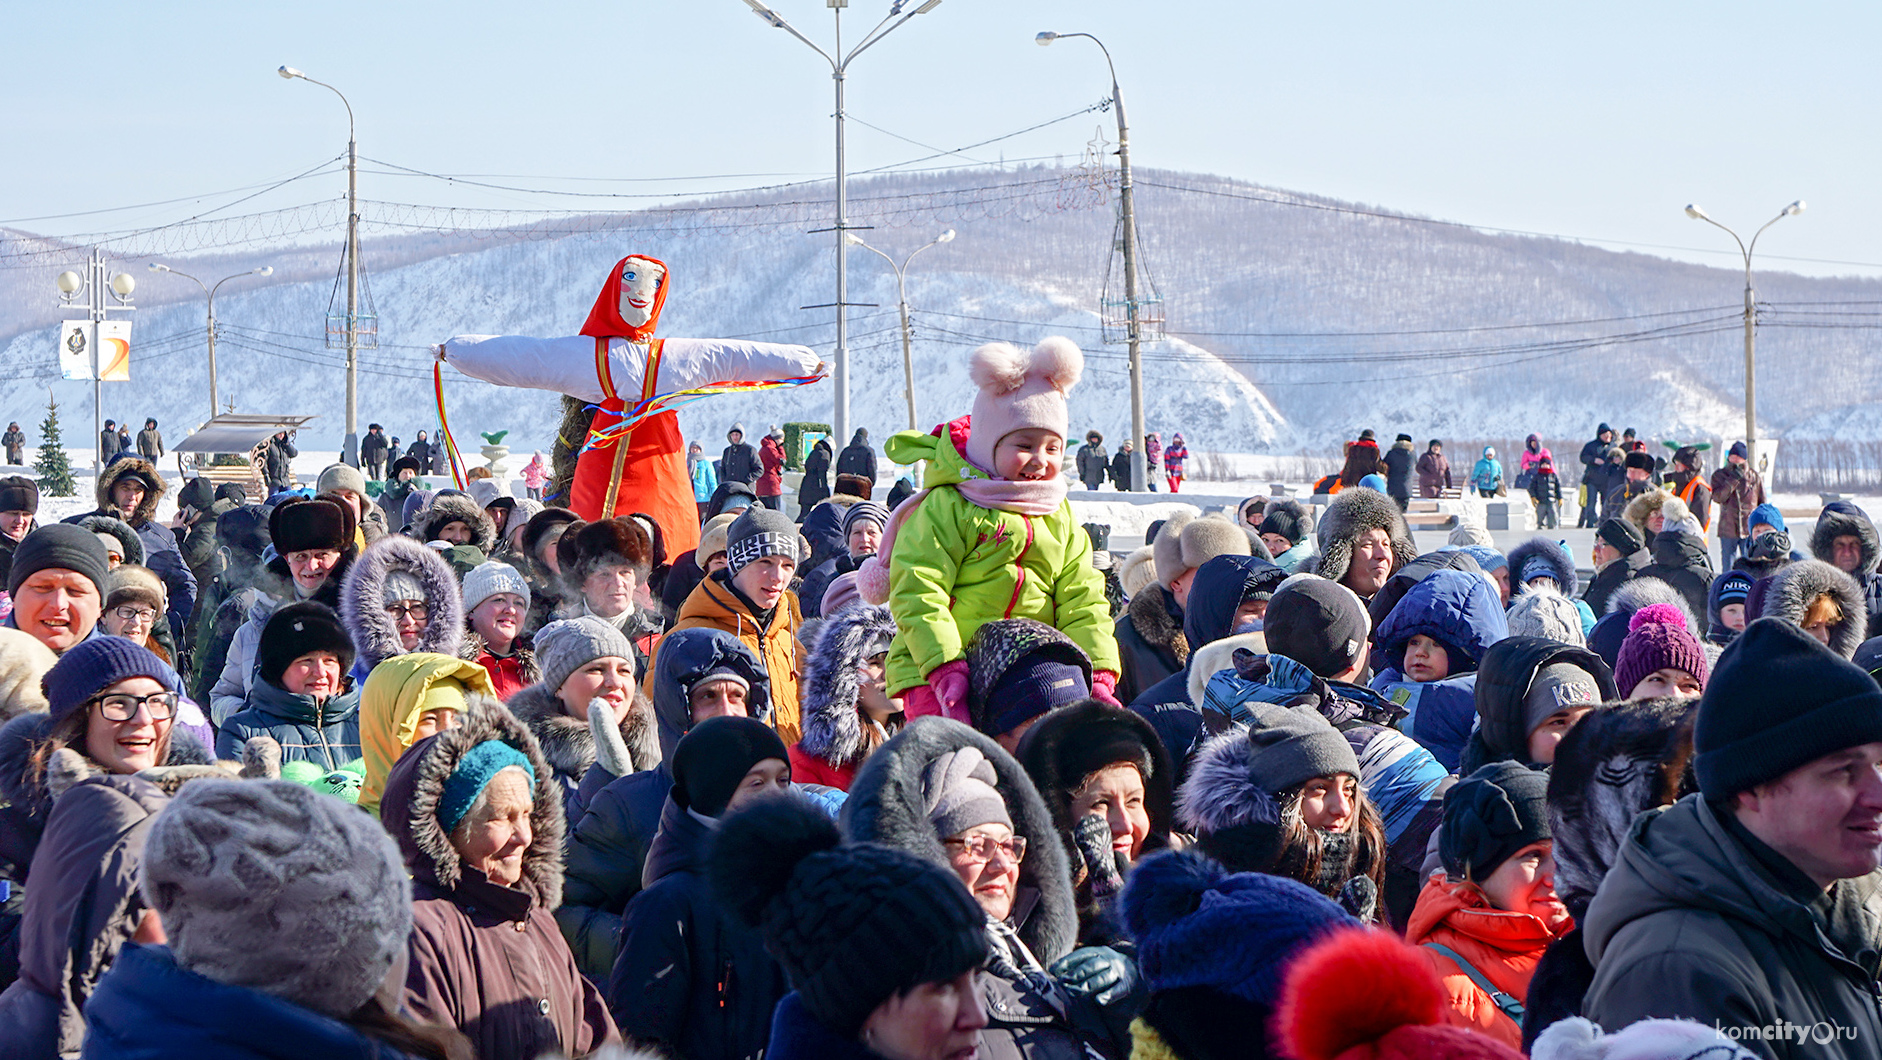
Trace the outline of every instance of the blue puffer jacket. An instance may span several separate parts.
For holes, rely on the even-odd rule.
[[[406,1060],[408,1055],[330,1018],[259,991],[223,984],[179,967],[167,947],[126,945],[85,1008],[86,1033],[81,1056],[87,1060]]]
[[[1475,717],[1475,670],[1486,649],[1509,635],[1497,588],[1481,574],[1452,570],[1438,570],[1413,586],[1381,623],[1374,640],[1389,664],[1370,684],[1374,690],[1409,712],[1400,727],[1428,750],[1448,770],[1455,770]],[[1442,643],[1450,659],[1450,674],[1444,681],[1420,684],[1403,677],[1406,643],[1419,634]]]
[[[240,760],[243,744],[253,736],[268,736],[280,743],[283,764],[305,760],[330,772],[360,758],[359,689],[347,678],[343,678],[343,691],[321,703],[309,695],[292,693],[269,680],[257,678],[250,687],[245,708],[228,717],[219,728],[215,747],[218,759]]]

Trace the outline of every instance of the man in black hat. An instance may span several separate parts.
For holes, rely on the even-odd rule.
[[[1591,556],[1596,574],[1581,598],[1597,616],[1605,614],[1608,601],[1612,593],[1650,562],[1650,554],[1643,536],[1633,524],[1621,518],[1611,517],[1603,520],[1597,528]]]
[[[1606,1027],[1622,1027],[1644,1018],[1679,1017],[1715,1026],[1764,1055],[1780,1058],[1874,1057],[1882,1033],[1875,985],[1882,948],[1882,691],[1870,676],[1793,625],[1769,617],[1753,622],[1722,655],[1698,709],[1693,739],[1698,793],[1637,818],[1581,924],[1595,973],[1581,1014]]]
[[[375,481],[382,480],[389,449],[389,444],[381,424],[373,423],[369,425],[367,435],[360,440],[360,457],[365,466],[368,478]]]
[[[1643,450],[1627,450],[1624,461],[1624,476],[1621,481],[1612,487],[1607,497],[1605,511],[1612,517],[1618,517],[1629,502],[1655,488],[1653,480],[1654,464],[1652,456]]]

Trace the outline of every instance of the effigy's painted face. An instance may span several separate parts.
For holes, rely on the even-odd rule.
[[[640,327],[648,322],[652,313],[656,294],[664,281],[664,270],[659,266],[644,259],[630,258],[622,266],[619,311],[622,318],[631,326]]]

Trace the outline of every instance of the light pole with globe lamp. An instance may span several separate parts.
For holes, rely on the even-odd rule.
[[[360,466],[358,455],[357,410],[357,382],[359,331],[359,264],[356,137],[353,111],[345,95],[332,85],[314,79],[295,68],[283,65],[276,71],[284,79],[301,79],[333,91],[346,107],[349,119],[349,139],[347,151],[348,193],[348,216],[346,242],[346,289],[345,334],[346,369],[344,440],[341,461],[356,468]]]
[[[274,272],[272,266],[264,266],[226,277],[209,286],[193,275],[182,273],[165,264],[152,262],[148,267],[153,272],[166,273],[190,280],[204,289],[207,297],[207,317],[206,322],[209,387],[211,403],[211,420],[219,413],[216,351],[216,319],[214,307],[214,298],[221,285],[230,280],[252,275],[269,276]]]
[[[100,359],[99,327],[113,311],[127,312],[135,309],[130,303],[136,284],[135,276],[125,272],[110,274],[101,250],[94,246],[85,267],[85,274],[71,269],[60,273],[55,280],[62,307],[85,309],[90,326],[87,332],[91,355],[90,373],[94,383],[94,440],[102,436],[102,383],[103,365]],[[109,454],[97,452],[94,459],[94,477],[101,474],[104,460]],[[88,297],[82,306],[75,301],[82,294]],[[107,292],[117,305],[107,302]]]
[[[1146,426],[1144,409],[1138,289],[1136,265],[1137,254],[1132,172],[1130,160],[1128,123],[1114,64],[1108,50],[1098,37],[1085,32],[1061,33],[1046,31],[1037,34],[1035,40],[1042,47],[1049,46],[1057,40],[1082,37],[1093,41],[1104,54],[1112,79],[1112,98],[1118,123],[1120,171],[1120,205],[1125,283],[1126,313],[1133,449],[1131,459],[1131,489],[1141,492],[1147,488]]]
[[[887,254],[869,244],[853,232],[845,234],[847,241],[882,257],[895,273],[898,285],[898,297],[909,423],[910,430],[919,430],[912,366],[912,340],[904,271],[916,255],[934,246],[952,241],[957,233],[950,228],[933,240],[911,252],[899,265]]]
[[[1757,230],[1748,244],[1732,229],[1711,218],[1704,209],[1695,204],[1687,204],[1684,211],[1690,218],[1704,221],[1727,232],[1739,246],[1745,266],[1744,311],[1745,398],[1745,437],[1748,453],[1748,462],[1754,468],[1759,467],[1755,413],[1755,305],[1752,278],[1752,257],[1759,234],[1783,218],[1803,212],[1805,204],[1801,199],[1788,205],[1775,217]]]

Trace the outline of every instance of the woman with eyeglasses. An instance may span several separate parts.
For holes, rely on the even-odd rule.
[[[1066,852],[1043,800],[1018,762],[990,738],[949,718],[921,717],[865,759],[842,810],[843,827],[850,842],[875,842],[905,850],[952,871],[984,911],[989,952],[977,980],[990,1023],[981,1033],[981,1060],[1046,1060],[1129,1055],[1128,1023],[1142,1004],[1137,975],[1127,959],[1099,946],[1073,952],[1080,927]]]
[[[464,605],[456,575],[438,552],[410,538],[394,533],[367,547],[348,571],[340,593],[340,614],[358,654],[352,676],[362,686],[374,668],[387,659],[412,652],[459,655],[465,634]]]
[[[108,593],[99,624],[107,634],[122,637],[149,649],[168,664],[174,661],[153,634],[167,606],[161,580],[146,568],[135,565],[121,565],[111,571],[108,581]]]
[[[82,1043],[84,1002],[125,941],[163,943],[163,932],[137,892],[138,866],[150,820],[168,799],[163,789],[136,774],[159,765],[208,763],[209,757],[195,738],[174,724],[180,691],[178,674],[149,650],[121,637],[99,636],[72,647],[46,672],[43,682],[49,710],[33,717],[39,734],[25,749],[23,797],[28,813],[9,822],[41,829],[32,859],[26,891],[19,931],[19,978],[0,995],[0,1040],[14,1056],[76,1055]]]

